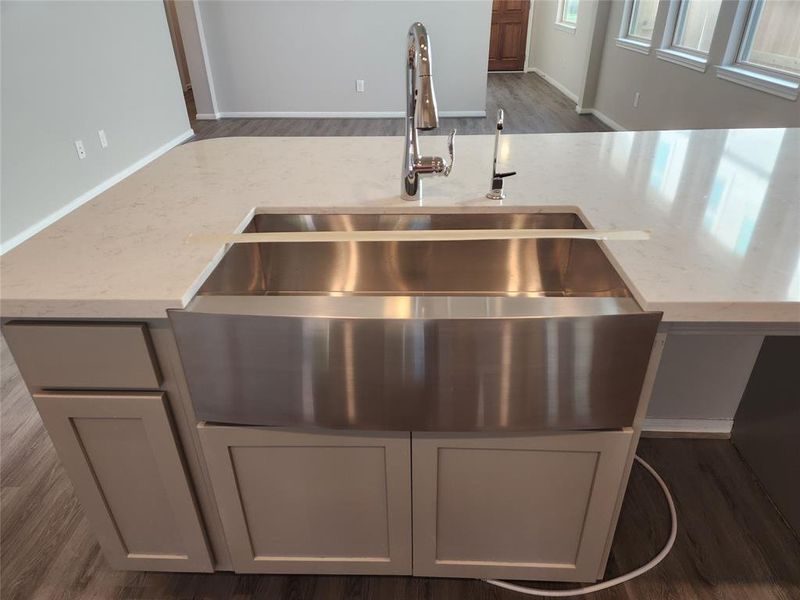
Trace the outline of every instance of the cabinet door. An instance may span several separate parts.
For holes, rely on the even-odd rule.
[[[183,571],[208,572],[213,570],[203,530],[190,488],[190,484],[179,453],[162,393],[136,393],[122,394],[100,393],[40,393],[33,396],[45,426],[71,479],[86,515],[111,566],[123,570]]]
[[[372,433],[306,432],[267,428],[203,425],[198,426],[235,571],[257,573],[380,574],[411,574],[410,442],[408,433]]]
[[[423,433],[412,433],[414,537],[414,576],[433,576],[573,581],[593,581],[597,578],[607,537],[612,534],[611,523],[632,436],[631,430],[613,432],[488,436]]]

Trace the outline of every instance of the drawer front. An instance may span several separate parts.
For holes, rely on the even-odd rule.
[[[413,433],[412,446],[413,476],[413,513],[414,575],[430,577],[464,577],[588,582],[596,579],[603,559],[603,552],[612,530],[613,516],[632,439],[632,430],[612,432],[582,432],[517,436],[482,436],[454,434]]]
[[[153,353],[146,326],[140,323],[39,323],[12,321],[4,326],[4,333],[21,373],[28,386],[35,389],[156,389],[160,386],[161,378]]]

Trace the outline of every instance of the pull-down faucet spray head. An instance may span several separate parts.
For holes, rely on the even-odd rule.
[[[433,81],[431,75],[419,76],[416,88],[417,92],[417,110],[415,118],[416,122],[416,127],[421,130],[431,130],[439,126],[438,112]]]
[[[415,128],[423,130],[429,130],[438,127],[438,112],[432,75],[432,57],[430,39],[423,24],[417,21],[410,27],[408,48],[409,54],[409,77],[413,79],[409,83],[410,90],[413,90],[415,106]]]

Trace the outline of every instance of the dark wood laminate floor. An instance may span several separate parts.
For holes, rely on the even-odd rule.
[[[445,134],[457,127],[459,134],[494,134],[497,107],[505,109],[505,124],[504,133],[535,133],[609,131],[608,127],[592,115],[580,115],[575,112],[575,104],[535,73],[488,74],[486,118],[440,118],[440,127],[436,131],[422,133],[440,135]],[[230,136],[362,136],[403,135],[403,118],[388,119],[224,119],[216,121],[204,121],[192,120],[196,140]],[[190,98],[189,111],[193,118],[195,112],[193,102]]]
[[[524,597],[478,581],[402,577],[264,576],[221,573],[206,575],[114,572],[106,564],[82,514],[69,481],[60,464],[4,341],[0,341],[2,354],[0,504],[2,521],[0,529],[0,597],[4,600],[116,599],[295,600],[417,599],[446,600],[511,600]],[[676,499],[680,525],[677,542],[671,555],[656,569],[628,584],[590,596],[598,600],[773,600],[800,600],[800,543],[780,517],[730,443],[723,440],[646,439],[641,443],[640,454],[653,464],[669,484]],[[625,501],[606,576],[613,576],[645,563],[660,547],[668,533],[668,511],[657,486],[640,468],[635,469]]]

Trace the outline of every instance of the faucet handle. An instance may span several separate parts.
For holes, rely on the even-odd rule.
[[[453,129],[448,137],[448,144],[449,162],[442,173],[445,177],[449,176],[454,164],[454,139],[458,129]]]

